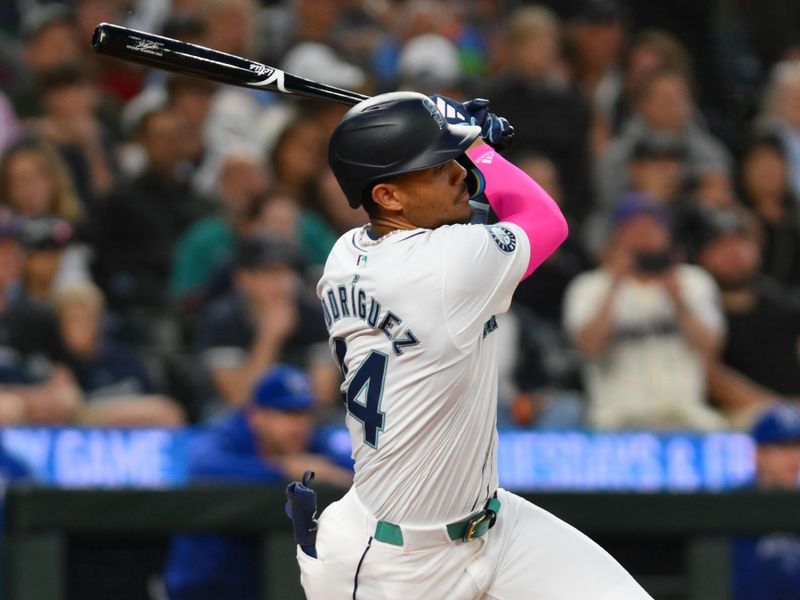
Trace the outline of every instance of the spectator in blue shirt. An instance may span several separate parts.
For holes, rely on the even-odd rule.
[[[786,533],[772,533],[758,537],[738,538],[734,545],[733,568],[734,600],[797,600],[800,596],[800,536]],[[766,489],[789,489],[798,487],[800,474],[800,409],[790,404],[778,404],[765,412],[757,421],[751,433],[756,445],[756,486]]]
[[[311,412],[314,403],[309,378],[302,370],[278,364],[259,379],[247,404],[200,429],[189,450],[189,472],[191,483],[208,482],[277,484],[301,478],[305,469],[315,470],[318,481],[341,486],[350,485],[352,478],[352,462],[333,457],[321,447],[320,441],[315,434]],[[171,600],[206,600],[226,598],[241,600],[255,600],[259,594],[258,561],[258,543],[251,538],[216,535],[179,535],[173,540],[165,571],[165,583]]]

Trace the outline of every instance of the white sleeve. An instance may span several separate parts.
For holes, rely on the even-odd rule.
[[[682,275],[681,288],[682,295],[687,307],[694,317],[700,321],[707,327],[718,333],[724,333],[726,328],[725,318],[721,306],[721,301],[718,287],[712,276],[702,269],[694,266],[684,266],[681,271]]]
[[[602,300],[607,293],[610,279],[601,272],[596,270],[581,274],[571,281],[565,292],[563,311],[563,325],[570,337],[574,338],[581,329],[596,316]]]
[[[503,222],[492,225],[458,225],[441,228],[443,251],[443,302],[447,329],[456,346],[465,346],[473,342],[476,336],[480,335],[486,322],[493,316],[507,311],[513,294],[528,266],[530,254],[530,245],[526,233],[515,224]]]

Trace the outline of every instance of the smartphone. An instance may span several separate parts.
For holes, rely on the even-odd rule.
[[[642,273],[651,274],[660,274],[665,272],[672,266],[673,262],[672,252],[667,251],[661,252],[641,252],[635,254],[635,264],[638,271]]]

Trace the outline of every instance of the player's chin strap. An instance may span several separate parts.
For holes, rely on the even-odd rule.
[[[316,473],[308,469],[304,474],[301,482],[291,482],[286,489],[287,501],[285,508],[286,513],[292,521],[295,541],[307,555],[316,558],[317,554],[315,545],[317,534],[317,501],[316,492],[309,487]]]
[[[467,172],[466,182],[468,194],[471,200],[484,193],[485,187],[485,179],[475,163],[470,158],[465,152],[455,159]]]
[[[466,183],[469,196],[469,203],[473,209],[472,223],[484,224],[488,222],[489,212],[490,207],[487,199],[484,193],[485,187],[485,178],[474,162],[470,158],[466,153],[455,159],[467,172]]]

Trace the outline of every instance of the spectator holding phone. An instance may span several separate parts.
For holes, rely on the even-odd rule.
[[[602,263],[598,269],[581,274],[570,283],[566,293],[564,315],[565,328],[585,360],[584,376],[589,399],[589,425],[604,429],[648,428],[663,429],[687,428],[709,430],[724,427],[725,420],[705,403],[705,363],[719,351],[723,330],[723,318],[719,304],[717,288],[712,278],[702,269],[681,262],[673,247],[668,213],[665,207],[639,195],[629,195],[624,198],[612,214],[613,232]]]

